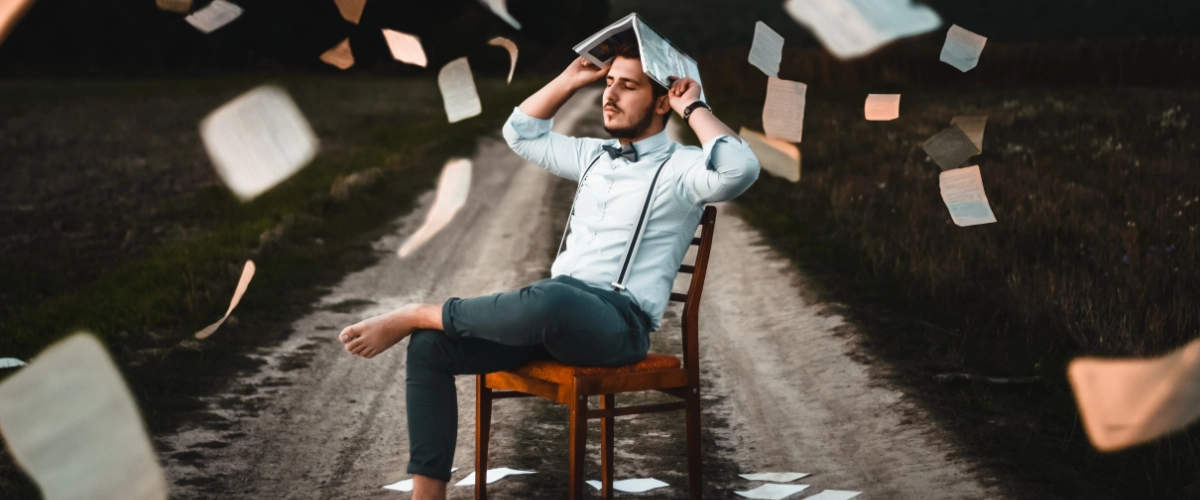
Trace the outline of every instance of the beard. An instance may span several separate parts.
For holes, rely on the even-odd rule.
[[[643,111],[642,116],[636,120],[633,124],[626,127],[616,128],[611,128],[606,124],[602,127],[611,137],[621,139],[629,139],[638,137],[644,133],[650,126],[656,115],[650,112],[650,108]],[[619,111],[625,112],[619,108]]]

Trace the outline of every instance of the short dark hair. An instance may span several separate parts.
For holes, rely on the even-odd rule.
[[[636,41],[630,37],[622,37],[617,39],[614,45],[614,57],[624,57],[624,58],[641,60],[641,56],[639,47]],[[668,89],[647,75],[650,82],[653,97],[656,102],[659,97],[667,95]],[[669,112],[663,117],[663,125],[665,126],[671,117],[671,113]]]

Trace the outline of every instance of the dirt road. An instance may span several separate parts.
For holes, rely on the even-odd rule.
[[[440,302],[451,296],[473,296],[519,287],[547,276],[553,247],[559,235],[564,184],[512,154],[498,136],[484,138],[474,166],[471,198],[450,226],[408,259],[394,258],[395,249],[420,225],[433,193],[423,196],[421,208],[397,222],[397,231],[375,243],[384,258],[375,266],[348,276],[324,297],[318,310],[297,321],[289,341],[256,354],[267,363],[259,372],[234,381],[176,434],[157,438],[174,450],[164,455],[175,498],[408,498],[380,487],[407,477],[407,433],[404,406],[405,342],[371,361],[349,356],[333,338],[341,327],[409,302]],[[798,482],[812,485],[805,495],[832,488],[864,491],[863,499],[994,498],[962,464],[947,458],[950,450],[928,418],[874,371],[850,357],[858,334],[839,317],[804,299],[803,279],[734,215],[731,206],[721,204],[701,321],[701,355],[705,382],[705,455],[706,495],[711,498],[737,498],[730,491],[758,486],[736,477],[739,472],[796,471],[814,474]],[[506,479],[489,487],[495,498],[564,498],[566,484],[566,413],[561,407],[529,400],[503,400],[495,405],[492,466],[536,470],[537,474]],[[681,414],[619,419],[617,426],[617,478],[654,476],[672,485],[638,498],[686,498]],[[453,482],[473,470],[474,377],[458,378],[460,436]],[[596,93],[569,102],[556,121],[557,131],[596,134]],[[668,310],[652,350],[678,353],[678,304]],[[451,498],[471,498],[472,488],[451,488]],[[618,398],[618,404],[645,400],[651,396]],[[594,446],[589,459],[599,461]]]

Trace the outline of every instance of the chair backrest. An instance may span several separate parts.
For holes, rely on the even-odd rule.
[[[699,225],[702,235],[693,238],[691,245],[698,245],[698,250],[693,265],[681,264],[679,272],[692,274],[687,293],[671,293],[670,300],[684,303],[681,329],[684,366],[688,373],[689,386],[697,387],[699,383],[698,342],[698,314],[714,232],[717,212],[716,207],[708,206],[704,209]]]

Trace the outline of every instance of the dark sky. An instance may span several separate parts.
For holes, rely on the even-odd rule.
[[[811,36],[784,13],[782,0],[508,0],[511,13],[524,24],[521,31],[514,30],[474,0],[369,0],[360,26],[342,20],[333,0],[233,0],[246,10],[241,18],[211,34],[202,34],[183,21],[183,15],[157,10],[154,0],[39,0],[0,48],[0,75],[175,74],[273,70],[337,72],[316,59],[324,51],[349,36],[357,62],[354,72],[415,73],[421,70],[392,62],[379,30],[384,27],[421,35],[432,68],[458,56],[472,56],[472,66],[502,74],[507,68],[507,54],[483,43],[497,35],[513,38],[521,48],[522,67],[528,71],[561,67],[571,56],[569,47],[607,23],[634,10],[642,14],[658,29],[694,56],[721,47],[748,45],[755,21],[763,20],[782,34],[791,47],[816,46]],[[1038,41],[1200,35],[1200,0],[929,0],[925,3],[939,12],[947,25],[955,23],[989,37],[989,44]],[[194,9],[207,4],[209,0],[195,0]]]

